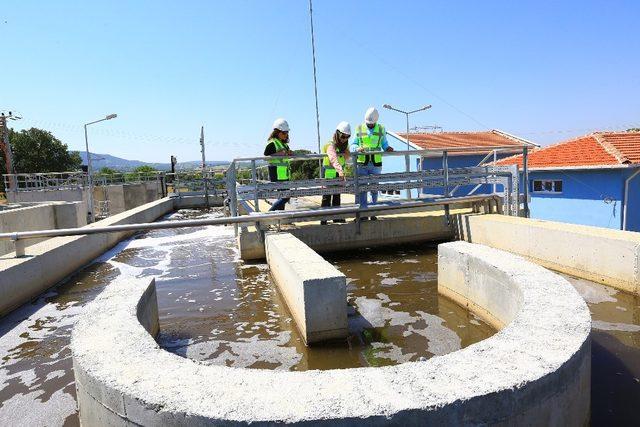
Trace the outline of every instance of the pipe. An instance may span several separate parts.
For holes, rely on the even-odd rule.
[[[274,212],[268,213],[197,220],[163,221],[151,223],[116,225],[105,227],[87,227],[77,228],[0,233],[0,240],[5,239],[16,241],[35,238],[84,235],[117,232],[125,232],[162,229],[214,225],[227,225],[284,219],[299,219],[346,214],[353,214],[365,212],[377,212],[381,211],[439,205],[447,205],[455,203],[485,200],[496,196],[475,196],[469,197],[438,199],[429,202],[421,201],[390,205],[381,205],[364,208],[355,207],[333,208],[326,208],[314,210]]]
[[[622,230],[626,232],[627,222],[627,214],[628,200],[629,184],[631,180],[639,174],[640,174],[640,169],[638,169],[630,176],[625,180],[624,198],[623,215],[623,219]]]

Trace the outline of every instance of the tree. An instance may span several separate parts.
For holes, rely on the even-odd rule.
[[[295,161],[291,162],[291,180],[305,180],[310,179],[319,178],[319,168],[320,168],[318,160],[306,160],[302,161]],[[306,150],[295,150],[293,154],[297,155],[314,154],[310,151]]]
[[[157,171],[154,167],[147,165],[141,165],[143,166],[139,166],[134,169],[133,172],[142,173],[152,173]]]
[[[629,130],[628,128],[626,132],[640,132],[640,128],[630,128]]]
[[[17,132],[12,129],[9,130],[9,140],[12,151],[15,171],[19,173],[58,172],[73,171],[78,170],[82,163],[81,156],[76,152],[69,152],[67,146],[49,132],[45,130],[34,128]],[[4,153],[0,153],[0,174],[6,173],[5,166]]]

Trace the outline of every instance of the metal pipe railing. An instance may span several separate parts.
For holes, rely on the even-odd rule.
[[[163,221],[147,223],[116,225],[101,227],[89,226],[78,228],[41,230],[0,233],[0,240],[13,240],[16,246],[16,257],[24,256],[25,246],[23,240],[31,239],[98,234],[120,232],[128,232],[215,225],[234,225],[250,223],[256,223],[281,220],[305,219],[329,216],[359,214],[371,212],[382,213],[389,211],[441,205],[447,205],[464,202],[475,202],[493,200],[497,202],[498,198],[494,195],[484,196],[467,196],[455,198],[438,199],[426,201],[405,202],[401,204],[379,205],[363,208],[357,207],[327,208],[299,211],[284,211],[247,215],[195,220]]]

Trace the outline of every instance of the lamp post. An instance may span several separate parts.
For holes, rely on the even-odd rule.
[[[87,127],[92,124],[116,118],[118,114],[110,114],[105,117],[101,119],[84,124],[84,128],[86,149],[87,162],[88,182],[88,192],[89,190],[88,199],[88,218],[91,224],[94,220],[95,216],[93,210],[94,210],[93,189],[92,168],[91,155],[89,149],[88,140],[88,136]]]
[[[407,151],[411,150],[410,149],[409,132],[409,115],[432,108],[430,104],[418,109],[411,111],[404,111],[394,107],[388,104],[384,104],[383,107],[406,115],[406,131]],[[405,160],[406,171],[409,172],[410,170],[409,156],[405,156],[406,162]],[[411,198],[411,190],[407,188],[407,198]]]

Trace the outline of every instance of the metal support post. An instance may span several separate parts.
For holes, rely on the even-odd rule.
[[[354,153],[352,156],[353,183],[355,204],[359,206],[359,185],[358,170],[357,157],[357,153]],[[357,211],[355,215],[356,227],[356,234],[360,234],[360,215]],[[364,197],[367,197],[366,193]]]
[[[405,156],[405,169],[407,173],[410,172],[410,157],[407,153]],[[406,196],[407,200],[412,200],[411,189],[407,189],[406,192]]]
[[[449,189],[449,176],[448,159],[448,155],[447,151],[443,151],[443,167],[444,189],[444,197],[447,198],[450,196]],[[448,204],[444,206],[445,216],[448,225],[451,225],[450,214],[450,208]]]
[[[13,242],[15,247],[16,258],[25,257],[26,255],[25,250],[26,246],[26,242],[24,239],[20,239],[16,238]]]
[[[257,180],[256,161],[252,159],[251,164],[251,172],[252,184],[254,188],[254,208],[256,212],[260,212],[259,201],[258,195]]]
[[[205,203],[205,207],[209,210],[209,200],[208,187],[206,167],[205,147],[204,140],[204,130],[202,125],[201,130],[200,140],[202,159],[202,174],[204,190]]]
[[[529,183],[528,174],[528,147],[525,146],[523,149],[523,184],[524,206],[524,215],[527,219],[530,216],[528,200]]]

